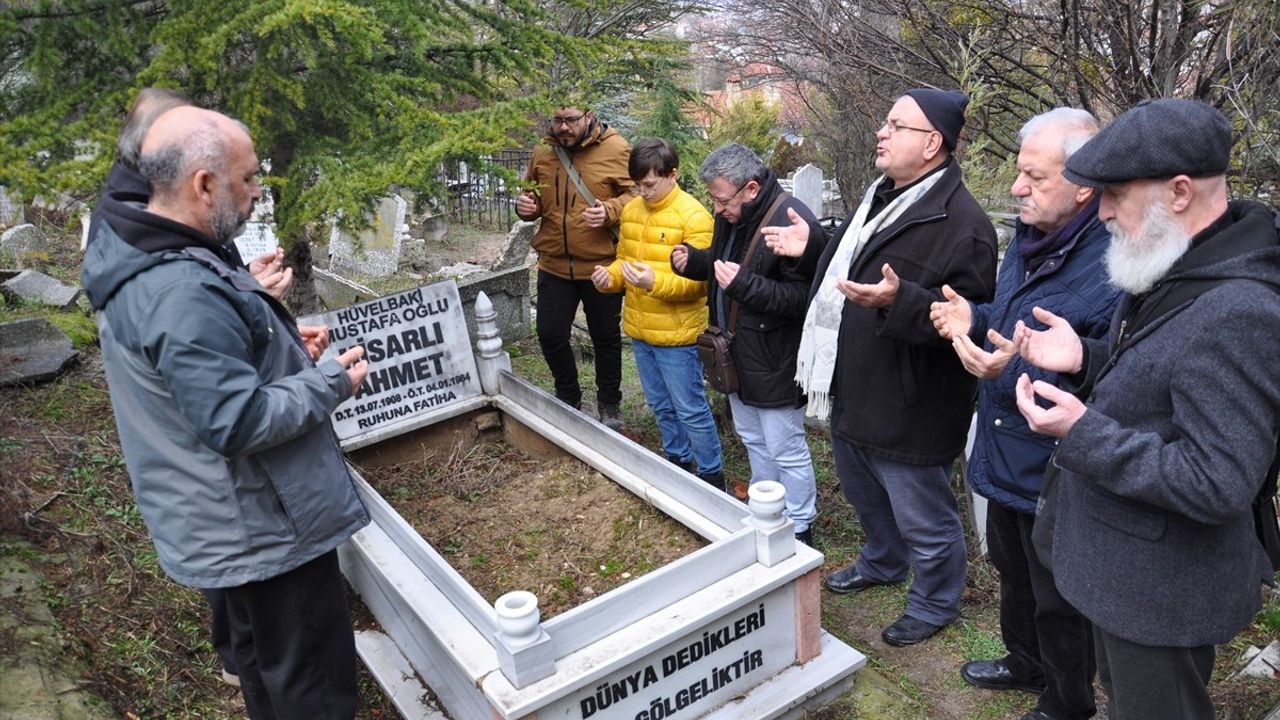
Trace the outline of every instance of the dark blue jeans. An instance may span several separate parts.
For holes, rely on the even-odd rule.
[[[623,297],[621,293],[601,293],[590,280],[566,280],[540,270],[537,274],[537,336],[542,352],[554,379],[556,397],[571,406],[579,407],[582,395],[577,368],[570,340],[572,327],[579,305],[583,308],[595,355],[595,373],[598,405],[618,405],[621,401],[621,342],[620,315]]]
[[[722,472],[721,444],[706,396],[703,381],[703,369],[694,345],[676,346],[657,346],[633,339],[632,345],[639,376],[648,404],[654,413],[662,439],[663,449],[667,457],[682,463],[696,461],[698,474],[705,477]]]

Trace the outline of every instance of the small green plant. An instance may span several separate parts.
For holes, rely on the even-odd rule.
[[[958,640],[961,654],[967,660],[991,659],[1003,657],[1005,653],[1003,642],[997,633],[979,627],[967,619],[957,624],[959,636]]]
[[[1280,607],[1270,606],[1264,608],[1256,617],[1253,624],[1263,629],[1268,636],[1275,637],[1280,636]]]

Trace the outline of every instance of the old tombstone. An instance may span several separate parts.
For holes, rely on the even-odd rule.
[[[41,317],[0,323],[0,386],[34,384],[51,380],[61,373],[78,356],[67,335],[46,319]]]
[[[243,261],[247,263],[261,256],[275,251],[279,244],[273,228],[268,222],[252,222],[247,223],[244,231],[234,241]]]
[[[74,306],[80,293],[79,288],[66,285],[43,273],[33,270],[11,271],[0,270],[0,293],[9,300],[47,305],[63,309],[68,309]]]
[[[823,217],[823,174],[821,169],[811,164],[806,164],[796,171],[793,178],[793,187],[792,194],[803,203],[818,217]]]
[[[21,259],[27,256],[45,254],[49,251],[49,243],[42,233],[32,224],[22,224],[13,227],[0,234],[0,250],[11,254]]]
[[[509,341],[517,341],[529,337],[531,330],[531,300],[528,268],[522,265],[499,271],[490,271],[468,275],[458,281],[459,290],[466,313],[470,330],[474,334],[477,330],[474,324],[474,314],[469,310],[477,297],[483,292],[489,298],[494,310],[499,333]]]
[[[6,187],[0,185],[0,231],[25,222],[23,207],[16,195],[11,194]]]
[[[340,441],[381,436],[408,418],[480,395],[481,389],[457,286],[451,282],[442,282],[388,295],[318,315],[299,319],[299,324],[328,325],[330,344],[324,358],[334,357],[352,347],[364,346],[369,372],[358,394],[338,406],[333,415],[333,424]]]
[[[371,227],[359,233],[354,239],[335,224],[331,232],[329,245],[331,268],[339,272],[353,272],[378,277],[390,275],[399,269],[401,244],[407,233],[406,217],[407,205],[404,199],[396,194],[382,199],[373,215]]]
[[[490,266],[491,270],[497,271],[526,266],[533,238],[540,221],[529,222],[520,220],[514,223],[508,234],[500,251],[499,257],[493,261]]]
[[[1273,641],[1264,648],[1251,647],[1247,650],[1242,658],[1245,662],[1245,667],[1239,671],[1238,677],[1260,677],[1275,680],[1280,679],[1280,641]]]

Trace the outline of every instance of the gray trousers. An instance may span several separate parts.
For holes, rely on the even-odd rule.
[[[957,503],[950,486],[949,465],[919,466],[895,462],[863,451],[832,435],[832,444],[837,473],[843,494],[856,510],[866,539],[856,565],[859,575],[878,582],[897,582],[905,579],[911,567],[915,567],[915,578],[908,592],[907,615],[937,625],[946,625],[958,616],[967,565],[966,546]]]
[[[1214,663],[1215,647],[1210,645],[1189,648],[1145,646],[1122,639],[1094,625],[1094,631],[1098,676],[1108,698],[1108,720],[1213,720],[1215,714],[1207,689]]]

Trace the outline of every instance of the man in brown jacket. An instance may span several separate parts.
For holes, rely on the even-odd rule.
[[[611,264],[615,258],[615,231],[622,208],[636,193],[628,172],[629,144],[615,131],[597,119],[592,111],[564,105],[555,112],[543,145],[534,150],[525,179],[535,186],[517,197],[516,214],[524,220],[543,220],[532,244],[538,254],[537,303],[537,333],[542,353],[554,377],[556,397],[579,409],[582,395],[570,339],[572,323],[580,303],[583,308],[595,354],[598,415],[603,423],[616,430],[622,426],[619,414],[621,371],[620,315],[622,294],[600,292],[590,280],[594,266]],[[587,198],[570,175],[565,160],[573,167],[591,197]]]

